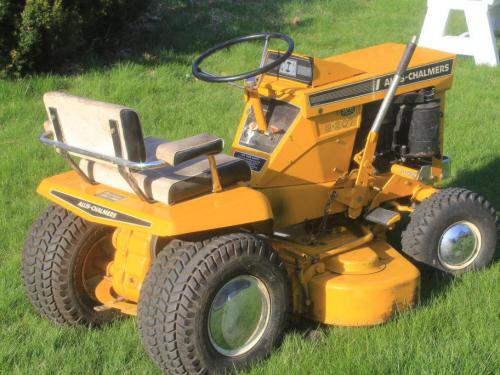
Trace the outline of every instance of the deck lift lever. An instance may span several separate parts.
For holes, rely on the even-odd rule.
[[[350,218],[356,218],[361,214],[364,198],[368,188],[369,176],[375,171],[372,164],[377,144],[379,132],[390,105],[391,105],[397,89],[413,55],[417,45],[417,39],[414,35],[412,40],[408,43],[388,89],[388,91],[383,100],[380,107],[367,138],[366,142],[359,165],[359,169],[355,184],[356,193],[352,195],[352,204],[348,213]]]

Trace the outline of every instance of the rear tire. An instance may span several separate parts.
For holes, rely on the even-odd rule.
[[[486,267],[493,259],[496,247],[497,237],[497,218],[495,209],[485,198],[478,194],[461,188],[448,188],[436,193],[421,203],[410,216],[410,222],[402,236],[402,246],[403,252],[416,261],[451,274],[460,274],[472,270]]]
[[[190,243],[175,240],[159,253],[148,273],[141,290],[137,319],[140,334],[147,352],[160,368],[170,374],[224,373],[248,367],[252,363],[266,357],[281,340],[288,319],[290,303],[288,276],[284,266],[277,255],[263,239],[247,233],[236,233],[221,236],[204,243]]]
[[[54,322],[59,324],[72,325],[80,324],[90,326],[98,325],[110,321],[115,317],[116,313],[110,311],[96,312],[94,307],[99,305],[88,283],[99,277],[99,269],[91,264],[96,259],[90,259],[90,254],[99,256],[100,264],[103,259],[112,260],[111,240],[112,228],[88,222],[57,205],[50,205],[40,216],[33,225],[25,243],[22,260],[22,279],[28,298],[36,311]]]

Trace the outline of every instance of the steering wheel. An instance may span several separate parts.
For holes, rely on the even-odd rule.
[[[280,65],[290,57],[294,49],[294,41],[287,35],[275,32],[266,32],[264,33],[257,33],[234,38],[219,44],[207,50],[197,57],[192,66],[193,75],[197,78],[209,82],[231,82],[257,76],[267,72]],[[264,47],[261,59],[261,65],[258,69],[238,74],[227,76],[217,76],[202,71],[200,65],[206,58],[221,50],[240,43],[251,41],[260,39],[264,39],[265,41]],[[288,46],[287,51],[277,59],[263,66],[269,40],[273,38],[282,40],[286,42]]]

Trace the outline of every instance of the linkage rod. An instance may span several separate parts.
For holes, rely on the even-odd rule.
[[[407,45],[398,67],[394,75],[390,85],[387,93],[383,100],[379,110],[371,128],[371,132],[378,133],[392,101],[394,97],[396,91],[399,85],[401,78],[406,71],[410,61],[416,48],[416,36],[413,36],[411,42]]]

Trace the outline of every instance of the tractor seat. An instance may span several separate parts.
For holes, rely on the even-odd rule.
[[[212,191],[213,183],[209,157],[214,157],[217,173],[222,188],[250,180],[251,172],[247,163],[240,159],[221,153],[223,146],[223,139],[206,134],[201,134],[188,138],[170,142],[153,137],[143,138],[139,118],[136,112],[126,107],[100,102],[56,92],[51,92],[44,95],[44,101],[50,121],[46,123],[45,130],[53,134],[57,141],[67,144],[75,148],[96,153],[94,158],[70,150],[69,154],[80,157],[79,168],[89,180],[121,190],[134,193],[134,189],[123,175],[123,168],[98,156],[114,157],[135,162],[163,161],[167,166],[161,168],[144,170],[127,170],[148,200],[161,202],[169,205],[183,201]]]
[[[208,159],[203,155],[171,167],[135,172],[131,173],[141,189],[149,199],[169,204],[177,203],[212,191],[212,181]],[[81,159],[79,164],[84,173],[94,181],[122,190],[133,193],[132,189],[115,166],[85,159]],[[242,160],[219,152],[215,157],[218,172],[222,188],[227,187],[241,181],[248,181],[250,177],[250,170],[248,164]],[[169,143],[159,139],[150,137],[145,139],[147,161],[157,160],[156,155],[158,148]]]

